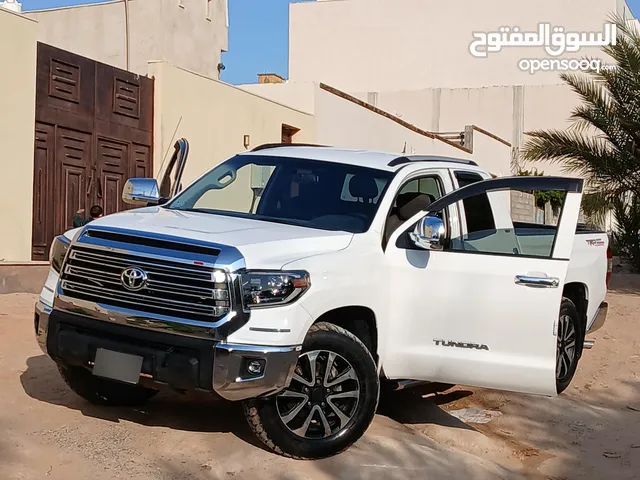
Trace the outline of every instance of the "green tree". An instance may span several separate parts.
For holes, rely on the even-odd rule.
[[[550,203],[552,207],[556,211],[561,208],[564,201],[565,192],[554,190],[537,191],[533,192],[536,206],[544,208],[547,203]],[[531,169],[533,170],[521,169],[517,172],[519,176],[543,176],[545,172],[540,172],[535,168]]]
[[[618,32],[616,44],[603,47],[603,51],[611,57],[611,68],[583,73],[563,73],[559,76],[580,97],[581,102],[571,113],[572,126],[565,130],[550,130],[529,132],[530,138],[524,146],[521,157],[528,161],[545,161],[559,163],[565,172],[582,176],[587,180],[582,207],[585,214],[601,220],[606,212],[612,211],[617,225],[613,236],[621,254],[628,259],[636,272],[640,270],[640,33],[618,16],[612,19],[617,25]]]

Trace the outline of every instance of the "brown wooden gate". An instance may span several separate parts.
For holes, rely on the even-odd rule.
[[[121,200],[122,187],[128,178],[152,176],[153,106],[153,80],[38,42],[35,142],[32,253],[32,260],[46,260],[53,237],[73,227],[72,220],[77,209],[85,209],[86,216],[93,205],[101,205],[106,215],[128,208]]]

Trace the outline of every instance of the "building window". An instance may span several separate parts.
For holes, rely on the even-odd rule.
[[[296,133],[300,131],[300,129],[287,125],[283,124],[282,127],[282,140],[281,138],[282,143],[293,143],[293,138]]]
[[[206,19],[210,21],[211,21],[212,9],[212,0],[205,0],[206,2]]]

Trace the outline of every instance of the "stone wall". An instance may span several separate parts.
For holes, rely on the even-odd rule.
[[[511,217],[513,221],[518,221],[522,222],[535,223],[536,219],[536,211],[534,196],[533,194],[526,193],[518,191],[511,191]]]

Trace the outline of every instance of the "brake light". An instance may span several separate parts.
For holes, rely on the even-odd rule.
[[[609,287],[609,283],[611,278],[613,266],[613,256],[612,251],[610,243],[607,248],[606,254],[607,256],[607,267],[606,280],[606,284],[607,288]]]

